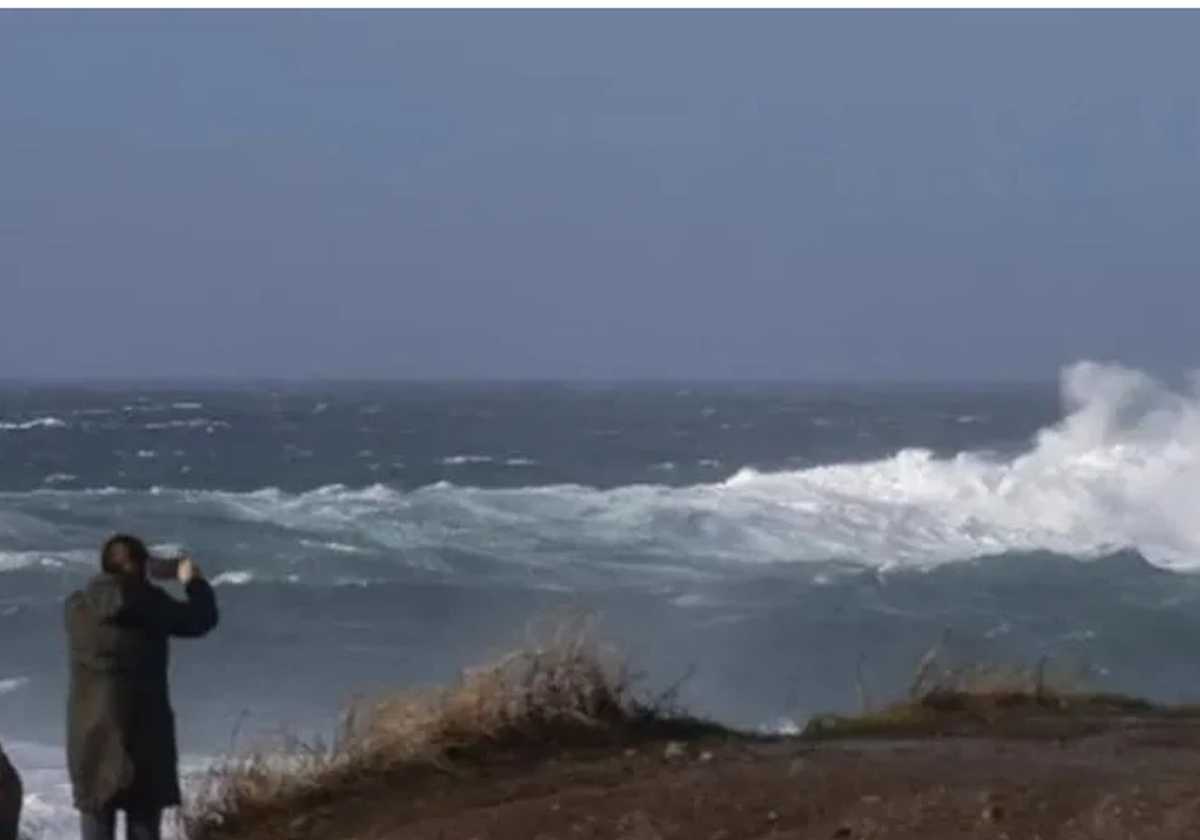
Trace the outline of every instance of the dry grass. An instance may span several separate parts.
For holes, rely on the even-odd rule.
[[[876,708],[864,706],[860,714],[852,716],[824,715],[811,720],[803,735],[820,739],[862,737],[921,737],[983,733],[1010,734],[1020,731],[1039,736],[1052,729],[1065,733],[1064,719],[1086,724],[1100,718],[1124,715],[1194,716],[1198,710],[1192,707],[1161,707],[1137,698],[1088,690],[1086,685],[1087,669],[1055,670],[1045,657],[1031,665],[983,661],[956,662],[950,653],[948,634],[919,659],[905,699]],[[865,689],[859,677],[859,696],[865,698]],[[1048,719],[1053,723],[1049,729],[1044,725]]]
[[[1055,672],[1051,668],[1049,660],[1043,657],[1031,665],[981,659],[974,657],[965,662],[957,661],[950,651],[950,637],[948,632],[918,660],[908,691],[908,699],[912,701],[941,694],[1016,694],[1038,696],[1079,691],[1086,684],[1087,668],[1079,668],[1071,672]]]
[[[720,734],[722,728],[684,715],[674,703],[675,691],[648,697],[637,690],[637,680],[617,654],[593,641],[589,629],[568,625],[555,631],[547,641],[505,656],[489,666],[468,670],[452,685],[400,692],[351,705],[331,743],[311,743],[292,739],[228,759],[208,773],[181,818],[184,837],[201,840],[234,834],[246,826],[291,825],[297,813],[311,815],[343,798],[385,786],[412,784],[447,774],[457,775],[492,760],[530,759],[574,749]]]
[[[189,840],[369,836],[345,821],[365,812],[398,826],[420,801],[443,795],[470,805],[471,779],[496,778],[513,764],[562,758],[595,747],[610,757],[614,748],[705,737],[751,738],[682,714],[672,692],[648,696],[639,691],[637,678],[614,651],[595,642],[591,628],[577,623],[558,624],[545,640],[463,674],[451,685],[394,693],[352,704],[330,744],[285,739],[260,750],[236,755],[210,771],[182,815],[183,836]],[[919,660],[905,700],[870,709],[860,661],[857,679],[863,712],[853,717],[829,716],[812,720],[801,737],[821,740],[845,738],[921,738],[948,735],[980,735],[1062,739],[1127,718],[1200,717],[1200,707],[1162,707],[1132,698],[1085,691],[1085,672],[1052,670],[1044,660],[1028,668],[987,662],[954,663],[945,640]]]

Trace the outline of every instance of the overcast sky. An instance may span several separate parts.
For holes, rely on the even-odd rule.
[[[1200,364],[1200,16],[1194,13],[1042,12],[0,12],[0,377],[404,377],[912,379],[1052,377],[1061,365],[1085,356],[1171,370]]]

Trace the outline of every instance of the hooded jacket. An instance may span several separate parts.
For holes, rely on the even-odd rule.
[[[203,579],[194,579],[186,586],[186,601],[176,600],[159,587],[138,578],[101,573],[65,600],[65,619],[70,665],[67,719],[67,756],[75,806],[82,811],[96,811],[109,807],[137,810],[161,809],[179,804],[178,751],[168,685],[169,637],[203,637],[217,625],[218,613],[213,589]]]

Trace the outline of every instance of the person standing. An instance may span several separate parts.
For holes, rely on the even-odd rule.
[[[190,558],[168,561],[152,558],[143,540],[121,533],[104,543],[100,573],[66,599],[64,615],[70,662],[67,720],[67,760],[75,807],[80,811],[82,840],[114,840],[116,812],[125,813],[126,840],[161,840],[162,811],[181,803],[176,734],[168,684],[169,638],[198,638],[206,635],[218,624],[218,610],[213,590]],[[184,586],[186,600],[177,600],[150,580],[174,577]]]
[[[0,840],[19,840],[19,825],[23,796],[23,787],[21,777],[0,746]]]

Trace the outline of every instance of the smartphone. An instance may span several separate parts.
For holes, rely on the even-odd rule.
[[[151,557],[149,561],[147,572],[149,577],[154,580],[173,580],[177,578],[179,566],[182,558],[171,558]]]

